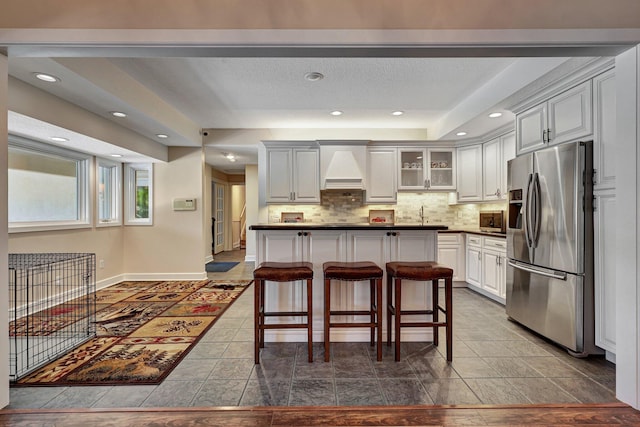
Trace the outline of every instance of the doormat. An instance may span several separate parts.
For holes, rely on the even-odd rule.
[[[201,281],[160,281],[150,282],[132,281],[122,282],[96,292],[97,314],[95,320],[97,336],[58,359],[18,380],[13,386],[66,386],[158,384],[173,370],[224,312],[253,281],[247,280],[205,280]],[[32,327],[31,335],[38,334],[38,329],[44,334],[51,333],[50,321],[39,329],[36,313],[29,323]],[[20,336],[20,327],[11,323],[10,328],[11,337]]]
[[[235,266],[239,264],[239,262],[218,262],[212,261],[208,263],[205,266],[207,272],[226,272],[228,271]]]

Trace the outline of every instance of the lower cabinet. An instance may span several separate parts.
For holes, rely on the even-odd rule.
[[[506,239],[498,239],[483,238],[482,263],[482,279],[481,288],[486,292],[496,297],[498,301],[505,303],[506,293]]]
[[[611,353],[616,353],[616,311],[615,307],[616,293],[616,238],[615,233],[611,230],[616,222],[616,197],[615,190],[603,190],[595,193],[594,229],[594,279],[595,313],[595,344]]]
[[[506,239],[472,235],[467,235],[467,265],[466,280],[469,287],[474,290],[500,303],[505,304],[506,292],[506,266],[507,262],[506,253]]]
[[[438,235],[438,263],[453,269],[453,276],[454,286],[461,286],[466,287],[465,260],[465,252],[464,233],[443,233]]]
[[[481,237],[474,235],[467,235],[466,242],[466,283],[480,287],[482,278],[482,273],[481,264],[482,260],[481,249]]]

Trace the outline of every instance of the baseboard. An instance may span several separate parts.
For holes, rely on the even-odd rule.
[[[214,259],[213,255],[208,255],[207,257],[206,255],[204,262],[205,264],[213,261]]]
[[[203,280],[207,279],[207,274],[205,270],[201,273],[132,273],[124,274],[122,280],[133,281],[149,281],[153,280],[158,281],[185,280]]]
[[[482,289],[475,285],[468,283],[467,282],[467,287],[471,290],[488,298],[504,306],[506,304],[505,299],[503,299]]]
[[[113,285],[123,281],[125,280],[124,275],[119,275],[104,279],[96,282],[96,289],[99,290]]]
[[[245,262],[251,262],[255,263],[256,261],[256,256],[254,255],[246,255],[245,258]]]

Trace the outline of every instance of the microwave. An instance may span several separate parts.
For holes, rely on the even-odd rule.
[[[493,232],[506,233],[506,225],[504,215],[504,211],[487,211],[479,213],[479,227],[481,231],[489,232]]]

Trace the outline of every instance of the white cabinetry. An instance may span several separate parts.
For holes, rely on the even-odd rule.
[[[478,201],[482,201],[482,144],[476,144],[457,148],[457,198],[458,202]]]
[[[609,189],[615,188],[616,169],[615,156],[616,132],[616,87],[614,70],[611,70],[598,76],[593,79],[594,97],[594,163],[595,175],[594,190]]]
[[[546,146],[560,143],[580,138],[591,134],[593,121],[592,114],[592,92],[591,81],[587,81],[568,90],[554,97],[543,103],[517,114],[516,119],[516,131],[517,151],[518,155],[536,150]]]
[[[616,94],[615,71],[610,70],[593,78],[594,100],[594,253],[595,329],[595,344],[611,353],[616,353],[616,311],[615,307],[616,291],[616,270],[615,266],[616,240],[615,226],[616,222],[616,164],[615,160],[616,138]]]
[[[267,167],[266,200],[270,203],[320,203],[319,162],[319,150],[315,148],[282,148],[270,147],[266,149]]]
[[[367,164],[366,203],[395,203],[397,199],[397,172],[397,147],[372,147],[367,149]]]
[[[466,280],[468,284],[474,285],[480,287],[482,278],[482,258],[481,237],[474,235],[467,235],[466,242]]]
[[[504,304],[506,295],[506,239],[500,238],[485,237],[476,235],[467,234],[466,261],[466,281],[470,288],[498,302]]]
[[[506,199],[507,177],[507,162],[515,157],[515,131],[511,133],[501,136],[483,144],[483,200],[502,200]]]
[[[438,233],[438,263],[453,269],[453,282],[465,282],[466,277],[465,270],[465,253],[464,234],[460,233]]]
[[[600,347],[612,353],[616,353],[616,312],[615,308],[616,290],[616,269],[615,264],[616,244],[615,233],[609,228],[616,223],[616,199],[615,190],[604,190],[595,194],[594,227],[594,245],[596,249],[594,254],[595,310],[595,344]]]
[[[456,187],[455,164],[455,149],[451,149],[425,148],[421,149],[411,148],[399,148],[398,152],[399,158],[398,173],[398,190],[454,190]]]
[[[506,240],[483,237],[482,250],[482,278],[481,289],[492,296],[496,299],[504,304],[506,296],[506,267],[507,263],[506,256]]]

